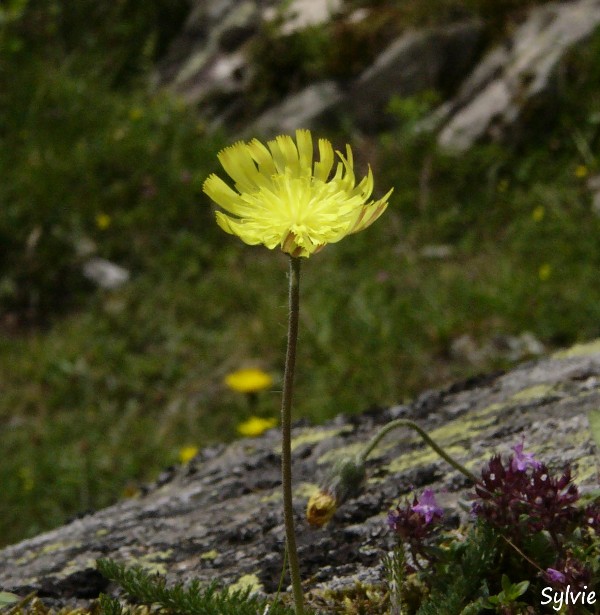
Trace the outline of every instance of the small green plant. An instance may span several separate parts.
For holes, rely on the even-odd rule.
[[[97,563],[97,568],[103,576],[119,585],[134,603],[158,606],[173,614],[190,615],[255,615],[267,612],[271,615],[293,615],[293,610],[278,603],[270,604],[264,599],[251,595],[251,589],[230,591],[226,590],[218,590],[215,583],[203,588],[198,581],[193,581],[187,586],[179,584],[167,588],[164,578],[158,575],[150,574],[139,567],[128,568],[112,560],[100,559]],[[125,612],[118,601],[107,596],[102,596],[100,602],[104,615],[121,615]]]
[[[483,608],[498,611],[509,614],[517,612],[516,609],[527,606],[524,602],[517,601],[527,590],[530,584],[529,581],[523,581],[515,584],[511,583],[507,575],[503,574],[501,578],[501,585],[502,589],[497,595],[487,597],[482,603]]]

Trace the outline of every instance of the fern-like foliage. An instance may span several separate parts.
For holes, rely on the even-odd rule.
[[[219,590],[214,582],[204,589],[198,580],[194,580],[186,588],[181,583],[168,588],[163,577],[151,574],[139,567],[127,567],[108,559],[99,559],[96,567],[102,575],[120,586],[131,600],[138,603],[158,605],[174,614],[201,615],[294,615],[293,610],[280,604],[269,604],[266,600],[250,595],[252,589],[232,591]],[[101,603],[103,615],[124,615],[118,602],[105,597]]]
[[[126,615],[126,610],[123,608],[118,600],[104,594],[101,594],[98,599],[98,602],[102,615]]]

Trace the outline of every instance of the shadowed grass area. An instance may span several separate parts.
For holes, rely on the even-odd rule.
[[[216,168],[216,153],[225,137],[208,137],[189,110],[165,95],[153,97],[135,87],[121,91],[66,66],[44,67],[33,63],[0,98],[4,128],[0,134],[0,238],[3,248],[0,258],[0,421],[0,485],[0,543],[5,544],[57,525],[74,514],[109,504],[179,459],[180,448],[236,438],[236,425],[253,414],[277,417],[285,341],[287,260],[281,253],[245,246],[215,227],[209,202],[201,193],[202,180]],[[295,415],[320,422],[340,412],[359,412],[372,404],[396,404],[425,388],[511,364],[507,354],[457,352],[456,340],[462,337],[479,350],[496,337],[518,336],[528,330],[549,349],[600,335],[600,217],[592,209],[586,182],[598,170],[600,38],[571,57],[554,115],[533,122],[518,147],[480,146],[458,158],[439,152],[430,139],[409,130],[417,118],[412,103],[397,105],[398,129],[373,141],[350,138],[359,159],[372,151],[377,197],[395,186],[390,209],[374,226],[310,258],[304,265]],[[131,282],[113,291],[93,289],[81,276],[81,266],[89,252],[110,259],[131,271]],[[225,375],[244,365],[258,365],[275,377],[274,390],[260,393],[256,405],[223,385]],[[334,134],[335,146],[341,149],[346,139]]]

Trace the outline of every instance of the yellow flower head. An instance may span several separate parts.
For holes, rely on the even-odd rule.
[[[109,228],[111,224],[112,220],[108,214],[104,213],[97,213],[95,220],[97,228],[101,230],[105,230]]]
[[[183,447],[179,450],[179,457],[180,463],[185,464],[192,460],[198,453],[199,450],[197,446],[192,445],[188,445]]]
[[[271,376],[262,370],[255,368],[245,368],[233,372],[226,376],[224,382],[229,388],[237,392],[249,394],[270,388],[273,384],[273,380]]]
[[[545,215],[545,208],[540,205],[535,208],[534,209],[532,213],[532,217],[535,222],[541,222],[543,219]]]
[[[546,263],[542,264],[539,268],[538,274],[541,281],[545,281],[549,279],[552,273],[552,268],[550,264]]]
[[[321,527],[327,523],[333,516],[337,508],[337,502],[335,496],[323,490],[315,492],[308,500],[306,514],[307,520],[312,527]]]
[[[238,425],[237,430],[242,436],[251,437],[255,437],[259,436],[266,431],[276,426],[277,422],[277,418],[264,418],[253,416]]]
[[[266,146],[256,139],[247,143],[239,142],[222,150],[218,156],[225,171],[233,179],[235,190],[213,173],[204,182],[203,191],[224,210],[216,213],[217,222],[224,231],[237,236],[250,245],[262,244],[271,249],[280,246],[283,251],[295,257],[307,257],[323,248],[326,244],[337,242],[347,235],[365,229],[385,211],[392,189],[381,200],[369,201],[373,188],[373,179],[370,167],[366,176],[357,184],[353,168],[353,158],[350,146],[346,146],[346,155],[336,152],[340,160],[332,176],[334,153],[331,143],[325,139],[318,140],[319,160],[313,163],[313,140],[309,130],[296,130],[296,142],[289,136],[283,134],[268,142]]]

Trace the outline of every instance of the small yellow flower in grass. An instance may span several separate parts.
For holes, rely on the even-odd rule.
[[[575,176],[578,178],[582,179],[586,177],[587,177],[589,171],[588,170],[587,166],[583,165],[578,165],[575,170]]]
[[[291,136],[281,135],[265,145],[256,139],[247,143],[239,142],[222,150],[218,156],[225,171],[233,179],[235,190],[213,173],[204,182],[203,191],[225,211],[216,211],[217,222],[224,231],[237,236],[249,245],[263,244],[270,249],[279,248],[294,257],[308,257],[322,249],[327,244],[339,241],[347,235],[364,229],[374,222],[386,209],[392,189],[382,198],[376,201],[369,201],[374,186],[371,169],[357,185],[353,167],[353,158],[350,146],[346,146],[346,155],[336,152],[340,160],[332,174],[335,158],[331,143],[325,139],[318,140],[319,160],[313,163],[313,140],[309,130],[297,130],[295,143]]]
[[[543,219],[545,215],[545,209],[542,205],[535,207],[532,213],[532,219],[536,222],[541,222]]]
[[[109,228],[111,224],[112,220],[108,214],[104,213],[97,213],[95,220],[97,228],[101,230],[105,230]]]
[[[129,119],[134,122],[139,121],[144,115],[144,110],[140,107],[133,107],[129,112]]]
[[[262,370],[255,368],[247,368],[238,370],[227,375],[224,380],[225,384],[234,391],[247,394],[256,393],[262,390],[271,388],[273,384],[273,380],[271,376]]]
[[[264,418],[253,416],[248,419],[237,426],[237,430],[242,436],[249,437],[255,437],[259,436],[269,429],[274,428],[277,424],[277,418]]]
[[[33,469],[29,466],[22,466],[18,471],[18,475],[21,481],[21,484],[23,491],[28,492],[32,491],[35,485],[34,474]]]
[[[141,495],[141,491],[138,485],[131,481],[124,486],[122,493],[123,498],[135,498]]]
[[[538,271],[539,278],[541,281],[545,281],[549,279],[552,273],[552,268],[550,264],[546,263],[541,265]]]
[[[179,450],[179,459],[181,464],[185,464],[192,460],[198,453],[199,450],[197,446],[192,445],[188,445],[183,447]]]

